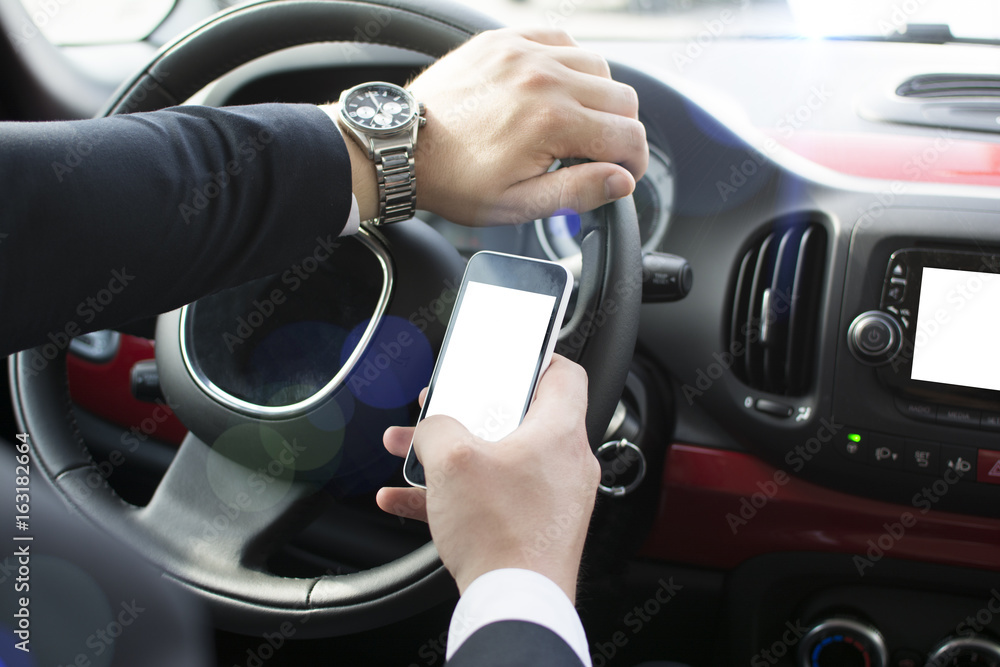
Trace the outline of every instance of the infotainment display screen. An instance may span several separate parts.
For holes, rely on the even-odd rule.
[[[924,266],[922,271],[913,348],[911,379],[981,389],[1000,390],[1000,274],[929,267]]]

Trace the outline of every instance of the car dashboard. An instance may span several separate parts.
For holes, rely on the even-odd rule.
[[[1000,52],[984,46],[876,43],[851,40],[713,39],[584,43],[610,59],[614,77],[636,88],[651,150],[651,166],[635,195],[644,252],[677,254],[688,261],[695,277],[689,295],[672,303],[644,303],[633,375],[627,389],[638,424],[632,433],[651,464],[639,502],[602,499],[602,511],[632,525],[636,564],[621,605],[583,613],[591,627],[620,627],[633,603],[651,583],[641,568],[667,567],[698,602],[685,603],[683,589],[661,618],[671,618],[679,657],[695,664],[818,664],[823,651],[841,650],[846,664],[916,665],[938,650],[1000,665],[1000,623],[989,605],[1000,581],[1000,362],[996,344],[1000,307],[1000,135],[995,104],[956,95],[901,95],[904,85],[926,75],[961,72],[966,82],[998,71]],[[363,46],[361,55],[335,44],[299,47],[243,65],[196,95],[192,102],[216,105],[279,101],[323,103],[355,83],[376,79],[403,82],[427,63],[421,56],[388,47]],[[465,228],[425,213],[418,215],[466,255],[487,249],[552,259],[571,257],[580,220],[569,210],[552,218],[505,228]],[[606,628],[592,632],[596,663],[627,654]],[[71,362],[71,385],[89,386],[98,364]],[[981,645],[951,645],[970,636]],[[654,640],[648,634],[629,649]]]

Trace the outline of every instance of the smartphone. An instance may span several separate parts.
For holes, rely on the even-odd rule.
[[[431,379],[426,399],[418,420],[441,414],[455,418],[474,434],[487,441],[498,441],[516,429],[527,412],[539,379],[550,362],[572,289],[573,279],[568,269],[557,263],[488,251],[476,253],[469,261]],[[410,485],[426,488],[425,474],[411,444],[404,466],[404,477]]]

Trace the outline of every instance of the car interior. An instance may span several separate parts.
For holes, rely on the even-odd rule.
[[[572,211],[514,226],[469,228],[420,210],[415,219],[348,237],[280,273],[211,295],[172,313],[10,356],[0,417],[6,459],[30,440],[32,488],[69,507],[61,560],[34,562],[34,582],[71,569],[89,582],[105,553],[152,565],[131,591],[168,587],[154,614],[139,616],[123,600],[141,595],[95,585],[34,587],[37,605],[67,604],[63,626],[39,626],[33,657],[12,650],[17,624],[10,563],[3,561],[0,665],[139,664],[111,638],[92,642],[94,628],[113,628],[152,655],[178,645],[197,647],[211,665],[443,665],[449,620],[458,596],[423,523],[384,514],[373,501],[379,486],[404,485],[401,462],[381,447],[385,427],[415,422],[466,260],[478,250],[491,250],[564,263],[577,280],[557,350],[579,361],[591,376],[587,431],[603,472],[576,599],[594,667],[681,664],[693,666],[907,667],[1000,664],[1000,8],[987,0],[482,0],[463,3],[409,0],[125,0],[0,0],[0,121],[54,121],[150,111],[179,104],[327,103],[366,80],[401,84],[479,31],[509,25],[557,26],[608,60],[614,78],[635,87],[650,149],[650,165],[632,197],[583,215]],[[81,638],[44,648],[45,631]],[[179,608],[182,630],[160,618]]]

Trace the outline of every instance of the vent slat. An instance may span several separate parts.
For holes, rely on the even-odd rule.
[[[752,248],[743,255],[738,272],[736,287],[734,293],[730,330],[729,341],[739,341],[741,346],[745,344],[745,337],[746,333],[743,328],[747,320],[752,283],[752,277],[756,264],[757,253]]]
[[[742,255],[736,274],[728,341],[743,343],[745,352],[743,363],[733,365],[734,373],[752,388],[783,395],[801,395],[808,390],[813,365],[812,354],[815,348],[818,308],[822,287],[826,249],[825,230],[818,224],[793,220],[778,222],[770,233]],[[766,338],[762,340],[762,324],[767,321]]]
[[[746,369],[748,380],[753,386],[759,386],[763,381],[763,344],[760,339],[762,322],[760,317],[762,308],[764,290],[770,283],[771,272],[773,268],[773,254],[771,250],[774,240],[774,235],[770,234],[764,241],[759,250],[751,286],[745,339],[746,349]]]
[[[825,239],[820,228],[812,227],[806,229],[800,240],[794,286],[792,292],[789,326],[789,341],[785,363],[789,380],[789,392],[793,394],[802,394],[807,388],[810,367],[806,358],[810,351],[817,329],[818,304],[820,300],[818,296],[822,286],[823,261],[825,253]]]
[[[763,314],[769,318],[769,335],[765,345],[764,367],[765,371],[764,389],[776,393],[784,393],[786,383],[785,362],[789,330],[788,321],[791,295],[795,272],[795,259],[798,248],[798,238],[801,234],[801,230],[794,228],[784,232],[778,247],[775,269],[770,287],[770,313]]]

